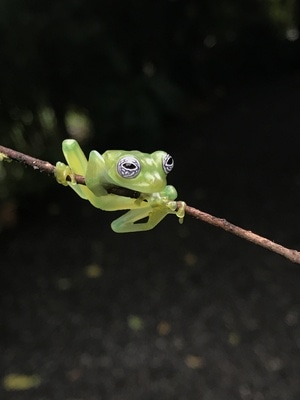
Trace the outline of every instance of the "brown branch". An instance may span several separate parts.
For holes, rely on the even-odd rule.
[[[14,150],[0,145],[0,156],[3,155],[9,159],[12,160],[17,161],[30,166],[42,172],[44,172],[50,174],[54,174],[55,166],[50,163],[46,161],[35,158]],[[77,183],[82,184],[84,185],[85,183],[84,177],[83,177],[79,175],[75,175],[75,179]],[[0,159],[1,161],[1,156]]]
[[[187,205],[186,208],[186,214],[190,215],[202,221],[224,230],[262,247],[263,247],[284,257],[293,262],[300,264],[300,252],[293,249],[290,249],[276,243],[264,237],[258,235],[252,232],[239,227],[222,218],[218,218],[209,214]],[[34,158],[3,146],[0,146],[0,160],[2,155],[4,159],[9,159],[21,162],[41,171],[50,174],[54,174],[55,166],[48,162]],[[127,197],[138,198],[141,193],[119,187],[111,186],[106,189],[111,193]],[[85,184],[84,176],[75,175],[75,179],[78,184]]]
[[[252,232],[239,227],[231,223],[224,219],[216,217],[192,207],[186,205],[186,213],[198,219],[215,226],[251,242],[255,244],[265,248],[282,256],[286,258],[295,263],[300,264],[300,252],[293,249],[290,249],[276,243],[264,237],[258,235]]]

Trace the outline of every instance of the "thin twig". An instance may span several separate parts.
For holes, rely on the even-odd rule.
[[[264,237],[258,235],[252,232],[239,227],[231,223],[224,219],[216,217],[192,207],[187,205],[186,208],[186,214],[195,217],[195,218],[231,233],[244,239],[278,254],[286,258],[292,262],[300,264],[300,252],[293,249],[290,249],[276,243]],[[0,160],[2,155],[4,159],[6,158],[20,162],[21,162],[41,171],[49,174],[53,174],[55,170],[55,166],[46,161],[40,160],[35,158],[3,146],[0,146]],[[107,188],[108,192],[111,193],[127,197],[138,198],[140,193],[123,188],[112,186]],[[75,179],[78,184],[85,185],[85,180],[83,176],[79,175],[75,175]]]
[[[50,174],[54,174],[55,166],[50,163],[46,161],[35,158],[14,150],[0,145],[0,156],[2,155],[1,154],[7,157],[12,160],[17,161],[30,166],[42,172],[44,172]],[[85,183],[84,177],[83,177],[79,175],[75,175],[75,179],[77,183],[82,184],[84,185]],[[1,156],[0,159],[1,161]]]
[[[192,207],[186,205],[186,213],[198,219],[215,226],[251,242],[255,244],[265,248],[282,256],[286,258],[295,263],[300,264],[300,252],[293,249],[290,249],[276,243],[264,237],[260,236],[256,234],[251,231],[241,228],[227,221],[226,219],[218,218],[209,214]]]

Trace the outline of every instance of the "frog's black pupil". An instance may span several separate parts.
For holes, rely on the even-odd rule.
[[[169,166],[173,165],[173,158],[171,157],[169,157],[167,161],[167,165],[169,165]]]
[[[132,170],[136,168],[136,166],[132,163],[125,163],[124,167],[128,169],[132,169]]]

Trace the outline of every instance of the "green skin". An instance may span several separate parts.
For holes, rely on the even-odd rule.
[[[167,174],[173,167],[172,159],[168,154],[162,151],[157,151],[151,154],[144,153],[137,151],[109,150],[102,154],[92,150],[88,161],[77,141],[72,139],[67,139],[62,142],[62,149],[68,165],[57,161],[55,175],[58,182],[64,185],[68,185],[82,198],[87,200],[97,208],[108,211],[125,210],[129,211],[111,223],[112,230],[119,233],[145,231],[153,228],[168,214],[174,214],[178,216],[180,223],[184,220],[185,202],[176,202],[177,192],[173,186],[167,185],[166,178]],[[140,192],[139,198],[135,199],[110,193],[105,189],[113,186]],[[74,178],[75,174],[84,176],[86,185],[77,184]],[[138,221],[148,218],[147,222]],[[71,182],[67,181],[67,177],[71,177]]]

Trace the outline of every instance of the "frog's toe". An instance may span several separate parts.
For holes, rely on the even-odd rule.
[[[176,202],[177,205],[176,214],[179,219],[179,222],[182,223],[183,223],[183,220],[185,215],[186,203],[182,201],[180,201]]]
[[[62,184],[62,185],[66,186],[68,185],[68,181],[72,183],[75,183],[75,177],[74,173],[71,168],[67,165],[61,162],[57,162],[56,165],[54,172],[55,177],[58,183]]]
[[[174,212],[174,214],[177,210],[177,202],[175,201],[168,201],[167,206],[171,211],[172,212]]]

